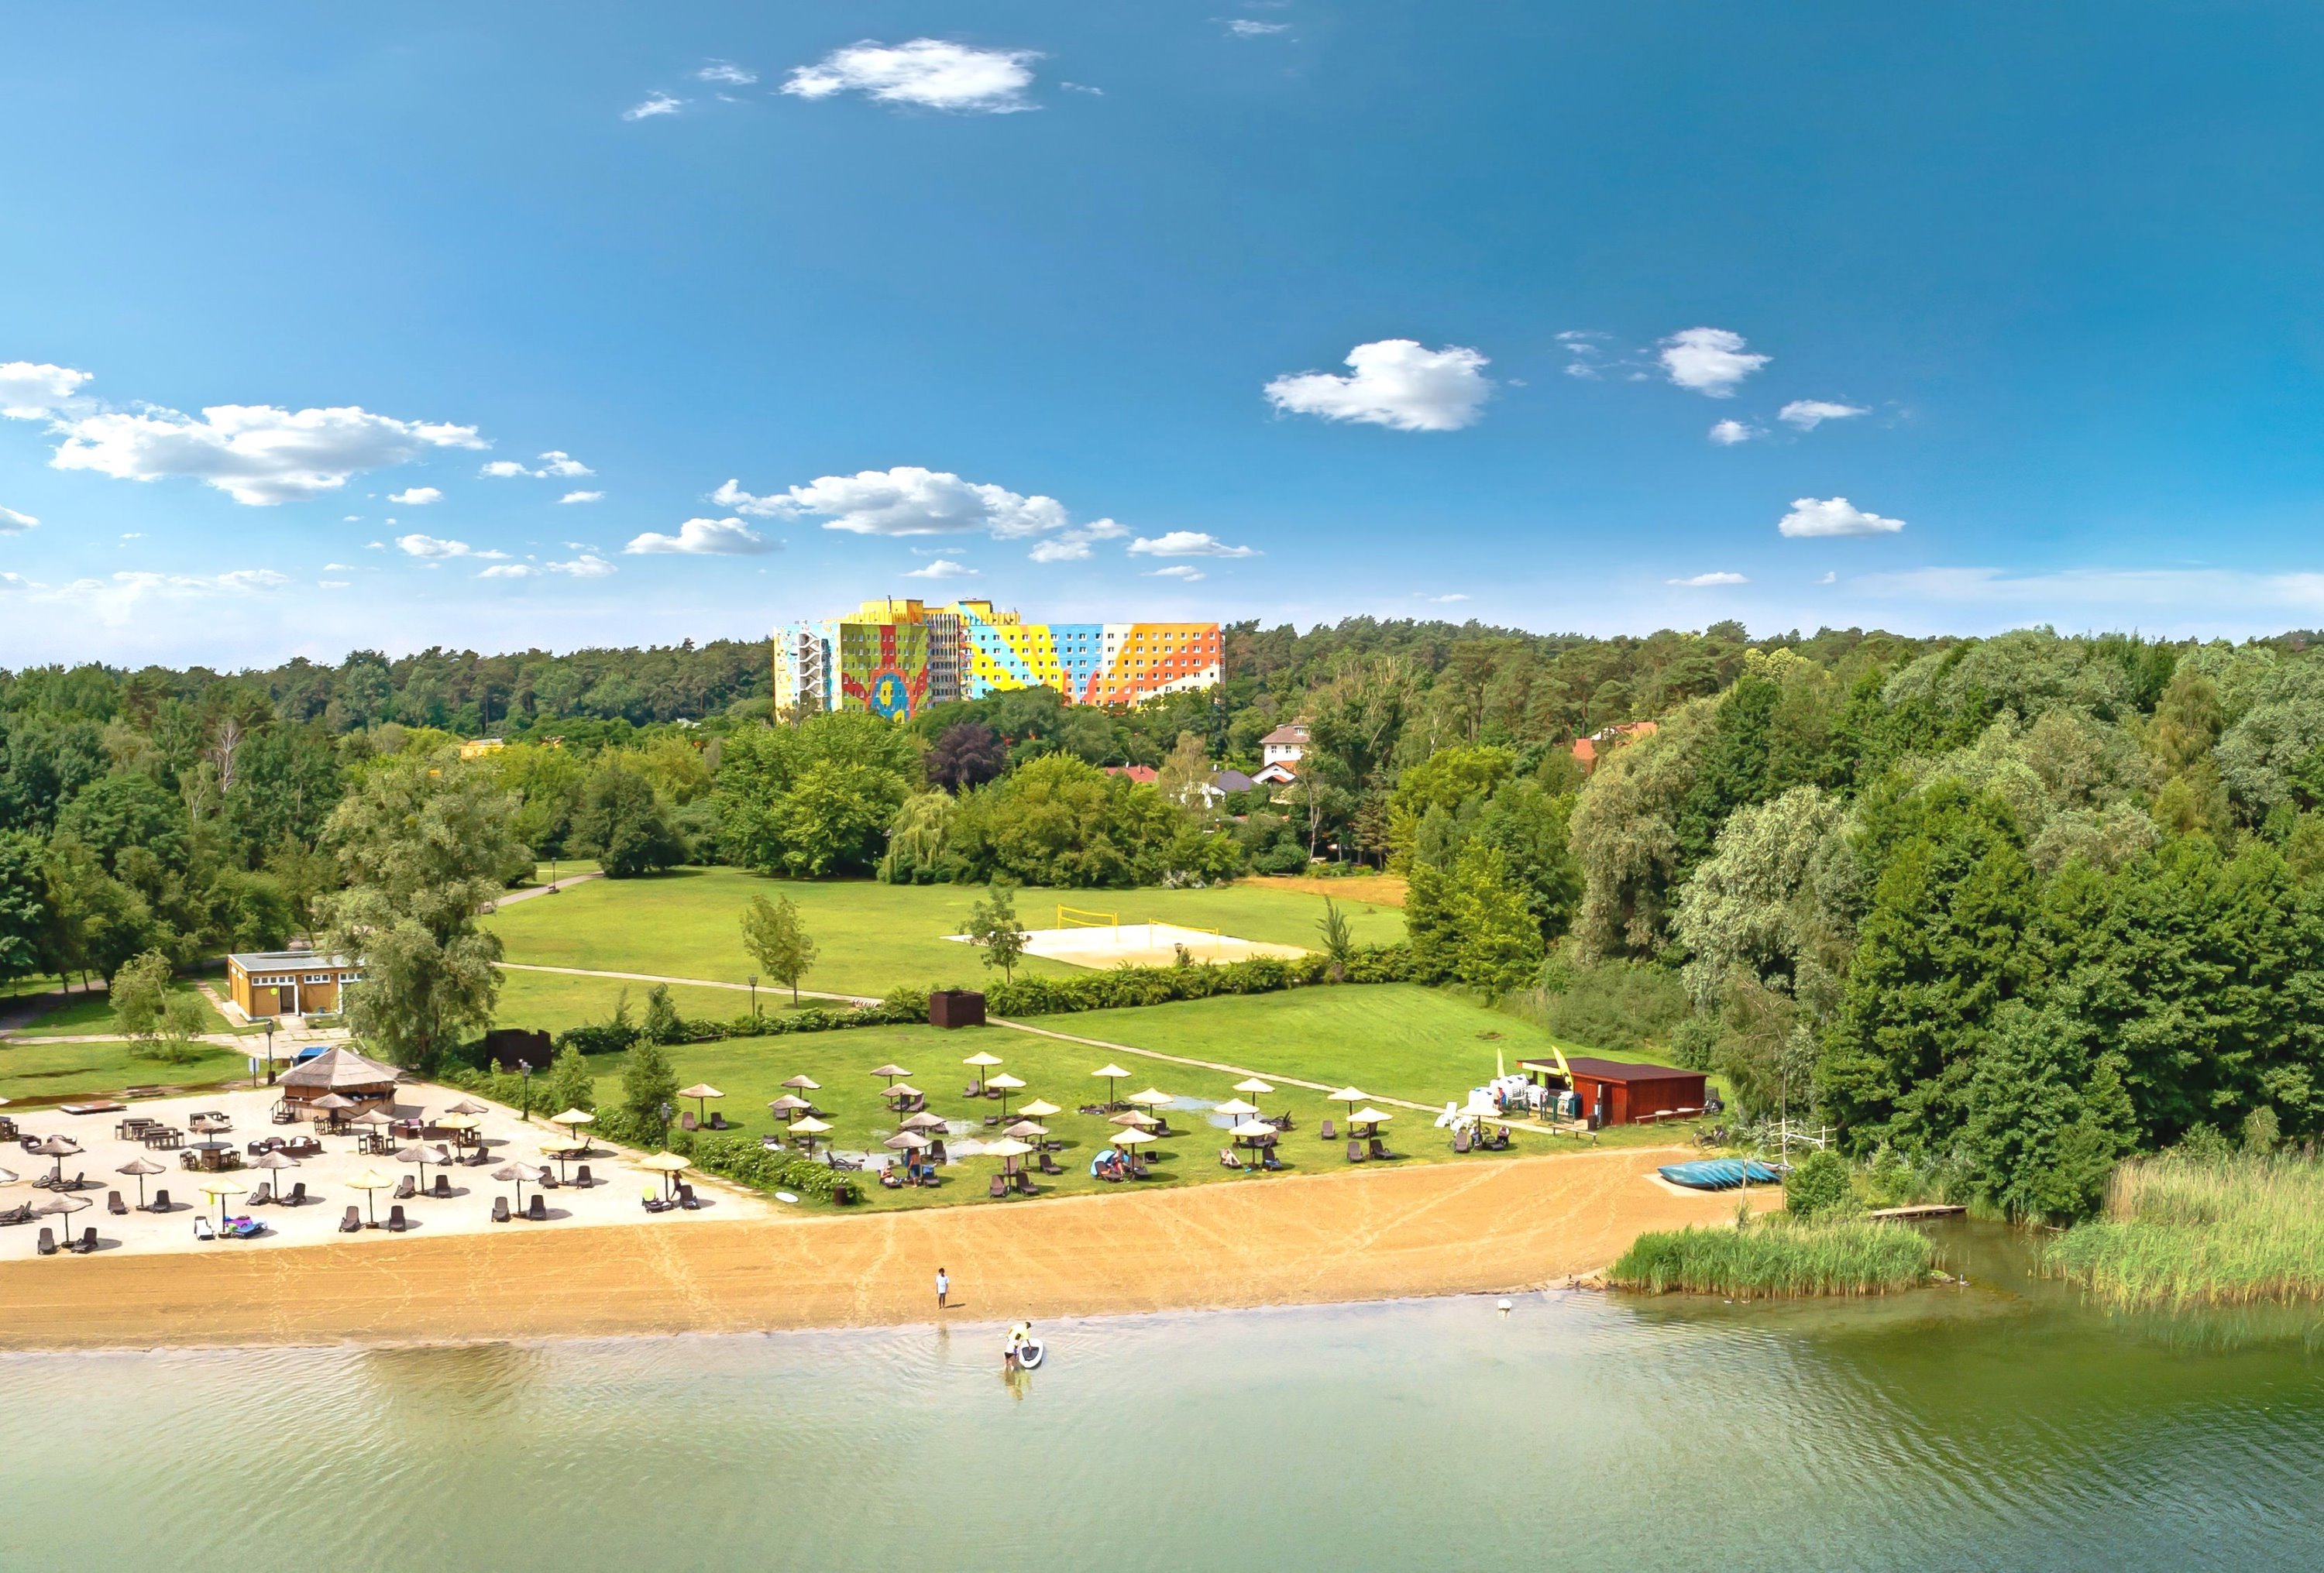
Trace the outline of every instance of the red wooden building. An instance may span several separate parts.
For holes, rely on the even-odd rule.
[[[1566,1062],[1584,1119],[1595,1112],[1603,1125],[1621,1125],[1701,1112],[1706,1102],[1707,1073],[1656,1064],[1626,1062],[1587,1057],[1567,1057]],[[1548,1062],[1521,1061],[1519,1069],[1554,1073],[1556,1067]]]

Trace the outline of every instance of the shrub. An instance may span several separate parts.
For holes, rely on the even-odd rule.
[[[1835,1151],[1815,1150],[1794,1166],[1784,1183],[1787,1210],[1803,1221],[1854,1211],[1857,1206],[1849,1166]]]
[[[1260,957],[1240,961],[1149,969],[1125,967],[1071,979],[1026,978],[987,991],[988,1007],[994,1015],[1025,1016],[1145,1006],[1225,996],[1259,994],[1327,983],[1333,963],[1325,956],[1311,954],[1296,958]],[[1346,982],[1380,983],[1409,980],[1413,975],[1412,953],[1404,944],[1355,949],[1343,966]]]
[[[1545,966],[1537,1002],[1544,1026],[1561,1037],[1609,1048],[1638,1051],[1667,1041],[1689,1012],[1683,986],[1674,973],[1648,963],[1610,960],[1585,967],[1570,966],[1559,953]]]

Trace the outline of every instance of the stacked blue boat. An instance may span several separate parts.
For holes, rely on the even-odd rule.
[[[1718,1191],[1740,1188],[1746,1183],[1769,1184],[1780,1182],[1781,1174],[1775,1168],[1756,1159],[1719,1158],[1688,1162],[1659,1167],[1658,1173],[1671,1183],[1705,1191]]]

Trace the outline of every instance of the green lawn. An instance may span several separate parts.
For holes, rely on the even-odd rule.
[[[36,1017],[32,1023],[11,1035],[22,1038],[109,1033],[115,1026],[109,998],[102,992],[72,997],[69,1001]],[[195,980],[181,978],[173,982],[171,993],[200,999],[204,1010],[206,1033],[222,1033],[235,1030],[201,997]]]
[[[239,1051],[202,1044],[194,1045],[198,1057],[187,1063],[175,1063],[132,1057],[133,1044],[122,1042],[65,1044],[18,1039],[0,1043],[0,1096],[20,1104],[34,1099],[54,1102],[118,1092],[128,1087],[156,1085],[198,1087],[247,1077],[248,1062]]]
[[[897,1128],[878,1095],[886,1081],[867,1072],[890,1061],[912,1070],[911,1084],[928,1093],[931,1110],[948,1118],[975,1118],[981,1137],[996,1136],[980,1122],[1001,1105],[963,1096],[976,1072],[961,1062],[973,1052],[990,1052],[1028,1086],[1008,1101],[1011,1111],[1028,1099],[1045,1098],[1067,1111],[1042,1122],[1068,1146],[1056,1159],[1065,1174],[1036,1177],[1044,1193],[1069,1194],[1116,1189],[1089,1174],[1089,1164],[1114,1129],[1103,1118],[1074,1113],[1083,1104],[1105,1097],[1107,1083],[1088,1074],[1111,1056],[1086,1047],[997,1028],[946,1032],[924,1026],[858,1029],[673,1047],[669,1051],[680,1085],[706,1082],[727,1093],[722,1107],[726,1118],[753,1136],[776,1128],[765,1103],[783,1092],[782,1081],[803,1072],[822,1084],[811,1096],[835,1128],[830,1136],[843,1150],[872,1151]],[[1265,1177],[1236,1173],[1219,1165],[1217,1154],[1231,1140],[1196,1111],[1172,1113],[1172,1129],[1185,1133],[1149,1147],[1157,1175],[1145,1185],[1222,1181],[1260,1184]],[[1328,1172],[1346,1167],[1344,1137],[1329,1146],[1318,1138],[1318,1118],[1347,1112],[1304,1089],[1287,1089],[1257,1100],[1269,1115],[1291,1109],[1296,1126],[1278,1149],[1292,1172]],[[999,1160],[971,1156],[947,1168],[940,1188],[890,1191],[867,1182],[868,1201],[880,1208],[964,1202],[983,1199]],[[1134,1076],[1119,1086],[1123,1094],[1153,1085],[1169,1093],[1216,1102],[1232,1098],[1235,1076],[1135,1059],[1123,1064]],[[1406,1111],[1388,1126],[1389,1148],[1410,1161],[1488,1162],[1507,1154],[1452,1154],[1446,1134],[1431,1127],[1428,1117]],[[599,1061],[598,1101],[610,1106],[620,1098],[619,1061]],[[1513,1146],[1512,1154],[1549,1150],[1540,1137]]]
[[[982,891],[967,886],[897,887],[871,882],[777,881],[730,869],[689,869],[646,879],[597,881],[511,906],[484,920],[503,939],[507,961],[740,981],[757,969],[742,947],[739,922],[752,895],[788,896],[799,908],[823,954],[805,987],[875,996],[899,986],[982,985],[987,976],[975,952],[945,937],[959,931]],[[1314,945],[1323,897],[1238,885],[1204,890],[1021,891],[1017,901],[1020,918],[1029,928],[1053,927],[1058,903],[1119,914],[1124,922],[1154,920],[1215,929],[1255,942]],[[1346,908],[1360,943],[1391,943],[1404,934],[1401,911],[1351,903]],[[1084,970],[1028,957],[1025,970],[1036,975],[1076,976]]]

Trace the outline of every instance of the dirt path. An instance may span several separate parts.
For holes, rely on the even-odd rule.
[[[751,985],[701,979],[500,961],[493,964],[503,970],[557,974],[591,978],[715,989],[749,992]],[[804,989],[797,990],[800,997],[837,1001],[857,1006],[877,1004],[878,998]],[[771,993],[788,992],[774,985],[763,985]]]
[[[563,878],[550,885],[538,886],[506,892],[495,897],[486,910],[493,910],[512,904],[571,888],[584,882],[599,879],[604,877],[602,872],[588,872]]]
[[[225,1243],[199,1255],[33,1258],[29,1228],[0,1231],[0,1348],[437,1341],[889,1325],[929,1320],[935,1268],[950,1268],[956,1319],[968,1321],[1525,1291],[1605,1266],[1643,1230],[1724,1220],[1733,1197],[1666,1194],[1648,1176],[1671,1153],[1634,1150],[1470,1164],[1431,1164],[1312,1177],[1294,1176],[1033,1203],[981,1204],[864,1216],[701,1223],[687,1228],[512,1226],[509,1232],[432,1239],[376,1236],[340,1244],[246,1253]]]

